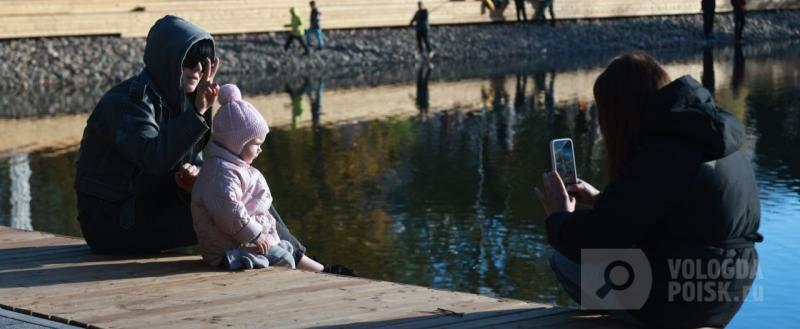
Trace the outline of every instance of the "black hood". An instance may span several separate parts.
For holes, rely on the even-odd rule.
[[[150,78],[155,84],[160,95],[171,109],[183,111],[185,94],[181,87],[182,73],[182,63],[189,49],[197,42],[203,40],[209,40],[213,43],[213,39],[210,34],[189,22],[179,17],[167,15],[156,22],[148,33],[144,55],[145,70]]]
[[[645,144],[656,142],[677,142],[686,143],[698,149],[703,155],[706,160],[714,160],[722,158],[739,150],[745,137],[745,129],[739,121],[728,112],[716,105],[710,92],[697,81],[688,75],[675,80],[658,91],[647,111],[643,114],[642,139]]]

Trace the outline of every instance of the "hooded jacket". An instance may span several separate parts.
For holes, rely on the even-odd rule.
[[[227,251],[242,246],[263,234],[270,245],[278,244],[280,239],[276,230],[276,221],[269,212],[272,202],[271,192],[264,177],[259,171],[231,152],[213,141],[207,147],[209,158],[204,168],[199,175],[193,189],[191,208],[194,226],[198,239],[200,252],[205,262],[214,266],[221,264]]]
[[[301,18],[294,7],[290,8],[291,17],[291,35],[302,37],[305,31],[304,25]]]
[[[87,120],[76,163],[75,188],[79,196],[85,195],[121,204],[120,223],[123,227],[133,226],[135,196],[143,194],[175,194],[178,189],[173,174],[177,167],[183,163],[203,164],[201,152],[208,139],[210,110],[201,117],[194,109],[193,95],[186,96],[182,88],[182,63],[189,49],[197,42],[203,40],[213,40],[210,34],[176,16],[165,16],[157,21],[149,32],[144,55],[145,67],[141,73],[111,88],[101,99]]]
[[[572,213],[553,213],[546,220],[548,241],[558,252],[579,263],[581,248],[640,248],[648,258],[652,270],[653,280],[650,294],[643,308],[631,313],[648,326],[700,327],[726,325],[741,305],[753,278],[716,279],[733,300],[684,300],[680,294],[669,300],[669,282],[697,282],[701,277],[672,277],[668,261],[683,260],[699,261],[703,268],[711,260],[725,262],[744,261],[752,265],[758,260],[753,244],[763,239],[758,232],[760,218],[759,194],[750,161],[740,149],[745,136],[744,128],[732,115],[716,105],[711,94],[692,78],[685,76],[674,81],[660,90],[643,115],[641,143],[635,156],[623,166],[619,176],[609,183],[590,210],[579,210]]]

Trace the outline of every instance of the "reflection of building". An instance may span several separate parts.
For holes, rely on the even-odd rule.
[[[27,153],[14,156],[8,159],[10,184],[9,185],[10,192],[8,198],[10,206],[10,211],[8,220],[3,220],[0,224],[7,225],[15,228],[27,230],[32,230],[30,205],[31,201],[31,194],[30,185],[31,171],[29,159]]]

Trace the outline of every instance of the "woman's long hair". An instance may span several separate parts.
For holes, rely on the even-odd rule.
[[[593,90],[598,112],[600,129],[606,144],[607,154],[607,163],[609,179],[613,181],[618,175],[625,164],[635,153],[640,141],[640,135],[642,116],[647,104],[657,91],[666,85],[671,81],[670,77],[655,59],[642,51],[635,51],[613,60],[595,82]]]

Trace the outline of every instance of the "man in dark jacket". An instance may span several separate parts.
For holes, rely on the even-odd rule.
[[[144,53],[145,67],[141,73],[115,86],[102,97],[87,121],[76,164],[75,189],[77,193],[78,218],[84,237],[91,248],[96,252],[118,254],[155,252],[196,243],[189,202],[191,189],[202,164],[201,152],[208,140],[211,115],[210,110],[220,87],[213,81],[219,62],[215,55],[213,39],[211,35],[179,17],[166,16],[156,22],[149,32]],[[280,236],[300,248],[299,255],[305,250],[288,231],[273,208]]]
[[[428,10],[424,6],[421,0],[418,4],[418,9],[411,21],[409,27],[415,24],[416,30],[416,36],[420,54],[424,54],[423,43],[424,42],[430,57],[432,54],[428,35],[429,29],[429,25]]]
[[[548,241],[558,253],[551,259],[556,275],[573,298],[580,301],[579,291],[593,288],[580,286],[582,274],[576,274],[577,264],[588,265],[581,257],[583,251],[599,248],[637,248],[645,254],[652,272],[651,290],[641,309],[627,312],[633,319],[648,326],[691,327],[723,327],[729,322],[742,304],[753,281],[757,265],[757,254],[753,244],[763,239],[758,232],[760,217],[759,194],[750,161],[741,149],[745,136],[745,129],[731,114],[716,106],[710,93],[695,80],[685,75],[659,90],[643,115],[640,142],[634,157],[624,165],[623,171],[597,196],[590,210],[552,212],[546,219]],[[731,275],[741,264],[745,275]],[[698,270],[687,273],[683,269],[687,263]]]
[[[737,42],[741,40],[742,36],[743,29],[745,24],[746,4],[746,0],[731,0],[731,4],[733,8],[734,19],[735,29],[735,39]]]
[[[324,47],[324,36],[322,32],[321,25],[321,13],[316,5],[315,1],[311,1],[309,4],[311,8],[310,19],[310,29],[305,32],[306,42],[310,47],[311,43],[310,36],[314,35],[317,40],[318,46],[320,50]]]
[[[704,24],[703,27],[704,34],[707,39],[711,38],[713,33],[713,29],[715,14],[715,0],[702,0],[701,3]]]

